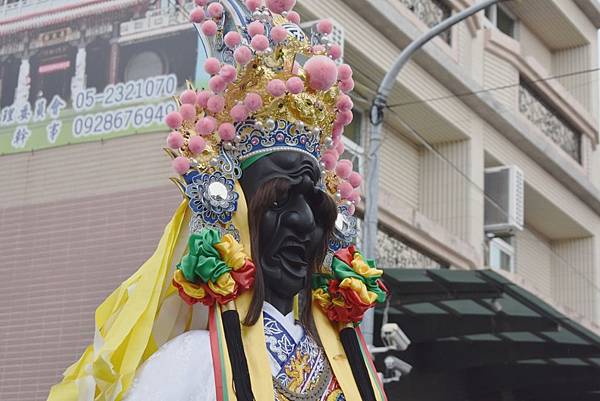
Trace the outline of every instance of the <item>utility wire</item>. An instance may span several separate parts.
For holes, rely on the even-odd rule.
[[[436,157],[444,162],[470,185],[480,193],[483,197],[487,201],[510,221],[514,222],[514,217],[509,214],[506,210],[490,197],[485,194],[485,190],[475,182],[458,166],[449,159],[422,135],[415,129],[403,120],[399,120],[404,129],[416,138],[428,151],[433,152]],[[538,242],[546,249],[559,261],[585,281],[600,294],[600,287],[587,276],[572,265],[564,258],[547,245],[545,240],[541,239],[537,233],[530,231],[535,237]]]
[[[466,97],[482,93],[492,92],[517,87],[521,85],[519,81],[518,83],[510,84],[501,86],[483,89],[475,91],[466,92],[444,96],[437,97],[418,100],[388,105],[387,108],[392,109],[416,104],[429,103],[449,99]],[[567,73],[555,75],[533,80],[525,80],[525,83],[532,84],[547,81],[571,77],[600,71],[600,68],[590,68],[592,69],[583,70]]]

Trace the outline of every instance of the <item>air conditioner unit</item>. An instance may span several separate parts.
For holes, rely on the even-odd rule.
[[[485,170],[485,215],[484,226],[486,233],[490,233],[498,235],[511,235],[523,229],[524,221],[524,176],[522,171],[516,166],[501,166],[503,167],[489,168]]]
[[[341,64],[343,63],[344,45],[344,32],[343,28],[340,24],[333,20],[333,28],[332,33],[328,36],[332,44],[334,43],[339,45],[342,49],[342,57],[335,62]],[[301,27],[305,32],[309,33],[316,29],[316,25],[320,20],[314,20],[301,23]]]

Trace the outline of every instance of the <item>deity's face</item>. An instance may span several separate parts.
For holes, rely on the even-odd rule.
[[[262,216],[250,216],[251,222],[259,223],[258,234],[259,263],[266,289],[274,293],[279,297],[292,297],[303,289],[308,283],[309,273],[319,259],[323,257],[328,236],[331,231],[335,215],[335,206],[330,198],[318,186],[320,171],[315,161],[308,156],[297,152],[276,152],[258,161],[245,172],[241,181],[247,198],[252,202],[260,201],[265,204],[255,210]]]

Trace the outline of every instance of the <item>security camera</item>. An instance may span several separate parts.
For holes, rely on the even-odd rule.
[[[384,359],[384,363],[387,370],[391,371],[398,372],[400,376],[405,376],[409,374],[412,370],[412,366],[409,364],[394,356],[388,356]]]
[[[382,326],[381,331],[381,337],[383,342],[388,349],[400,351],[405,351],[411,343],[409,339],[396,323],[387,323]]]

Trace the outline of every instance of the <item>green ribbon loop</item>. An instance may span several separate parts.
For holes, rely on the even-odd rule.
[[[205,229],[198,233],[192,234],[189,239],[188,245],[189,253],[185,255],[177,266],[182,272],[186,280],[195,283],[199,281],[206,283],[210,281],[215,282],[223,274],[231,271],[231,269],[226,263],[222,261],[219,253],[213,246],[222,240],[220,234],[217,230],[211,229]]]

